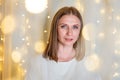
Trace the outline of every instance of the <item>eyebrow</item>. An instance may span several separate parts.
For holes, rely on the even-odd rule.
[[[59,25],[58,23],[58,27],[60,25],[68,25],[64,23],[60,23]],[[75,24],[73,25],[81,26],[81,24]]]

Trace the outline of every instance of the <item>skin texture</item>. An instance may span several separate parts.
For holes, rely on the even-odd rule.
[[[80,31],[81,25],[80,27],[81,24],[79,19],[75,16],[71,14],[69,15],[65,15],[61,17],[58,23],[58,30],[57,28],[58,34],[58,47],[59,45],[58,52],[58,60],[61,61],[67,61],[71,59],[75,56],[75,51],[73,47],[73,45],[78,39]]]

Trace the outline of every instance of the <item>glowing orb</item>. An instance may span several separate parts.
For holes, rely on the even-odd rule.
[[[13,51],[11,57],[12,55],[12,60],[17,63],[21,61],[21,57],[22,57],[20,52],[18,51]]]
[[[35,43],[35,52],[36,50],[39,54],[40,53],[44,52],[45,48],[45,43],[43,41],[39,41]]]
[[[93,71],[99,68],[100,64],[100,60],[97,55],[93,54],[93,55],[87,57],[86,61],[85,62],[85,66],[88,71]]]
[[[31,13],[40,13],[46,9],[47,7],[47,0],[25,0],[25,6],[28,12],[29,11]]]
[[[1,29],[4,34],[8,34],[13,32],[16,26],[15,23],[15,18],[12,16],[6,16],[3,20],[1,24]]]

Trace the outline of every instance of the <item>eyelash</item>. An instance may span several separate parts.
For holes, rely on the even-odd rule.
[[[78,29],[78,26],[73,26],[74,29]]]
[[[66,28],[67,26],[66,25],[62,25],[61,28]]]
[[[78,26],[75,25],[71,27],[74,29],[78,29]],[[65,25],[63,25],[59,27],[63,28],[67,28],[67,26]]]

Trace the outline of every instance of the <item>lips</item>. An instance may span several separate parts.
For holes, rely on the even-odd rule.
[[[69,38],[65,38],[66,41],[72,41],[74,39]]]

